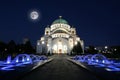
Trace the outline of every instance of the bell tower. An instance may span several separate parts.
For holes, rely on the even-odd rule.
[[[48,27],[46,28],[45,29],[45,35],[50,35],[50,28]]]

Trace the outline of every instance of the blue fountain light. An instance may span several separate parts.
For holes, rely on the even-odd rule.
[[[113,65],[108,65],[110,66],[107,66],[106,70],[109,71],[120,71],[120,68],[117,67]]]
[[[96,60],[94,61],[98,63],[99,61],[100,60]]]
[[[105,60],[103,60],[102,63],[105,63]]]
[[[8,70],[6,71],[15,70],[13,69],[14,65],[8,65],[3,67],[2,66],[1,70]]]
[[[31,59],[27,58],[27,62],[28,61]]]
[[[26,59],[22,58],[22,62],[26,61],[24,60]]]
[[[32,55],[24,54],[21,54],[17,55],[12,61],[11,56],[8,56],[6,62],[2,61],[0,61],[0,70],[9,70],[7,71],[11,70],[15,70],[15,67],[24,67],[28,64],[35,64],[33,63],[41,61],[41,57],[44,61],[45,60],[47,59],[46,56],[41,56],[30,54]]]
[[[18,59],[15,60],[17,64],[19,61]]]
[[[11,62],[11,56],[8,56],[7,59],[7,64],[10,64]]]
[[[105,56],[101,54],[97,54],[93,55],[89,54],[90,55],[80,56],[75,56],[73,59],[82,63],[84,63],[88,65],[93,65],[95,67],[99,67],[103,68],[108,71],[120,71],[120,62],[115,63],[113,60],[108,60]]]

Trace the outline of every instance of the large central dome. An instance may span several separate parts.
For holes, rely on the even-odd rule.
[[[63,24],[68,24],[68,23],[64,18],[63,20],[61,16],[60,15],[58,20],[57,18],[52,24],[62,23]]]

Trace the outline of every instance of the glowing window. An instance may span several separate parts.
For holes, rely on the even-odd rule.
[[[42,41],[42,44],[44,44],[44,41]]]

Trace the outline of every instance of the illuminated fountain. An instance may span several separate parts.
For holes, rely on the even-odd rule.
[[[102,63],[107,64],[111,64],[111,63],[104,55],[100,54],[96,54],[91,57],[91,61],[95,63]]]
[[[26,54],[20,54],[18,55],[14,58],[12,62],[15,63],[24,63],[22,62],[26,63],[24,62],[32,63],[32,61],[30,55]]]
[[[85,62],[89,64],[91,64],[91,57],[94,56],[90,54],[83,57],[83,62]]]
[[[77,61],[85,64],[94,66],[95,67],[99,67],[103,68],[108,71],[120,71],[120,62],[118,62],[116,63],[115,61],[107,59],[104,55],[100,54],[94,54],[96,55],[87,54],[89,55],[86,55],[82,56],[84,55],[80,56],[75,56],[73,59]]]
[[[11,63],[11,56],[8,56],[7,59],[6,63],[9,64]]]
[[[8,56],[6,61],[0,61],[0,70],[16,70],[13,68],[18,67],[25,67],[26,65],[33,64],[37,62],[43,61],[47,60],[47,57],[45,56],[40,56],[32,54],[28,55],[29,54],[21,54],[17,55],[13,60],[11,57],[12,56]]]

